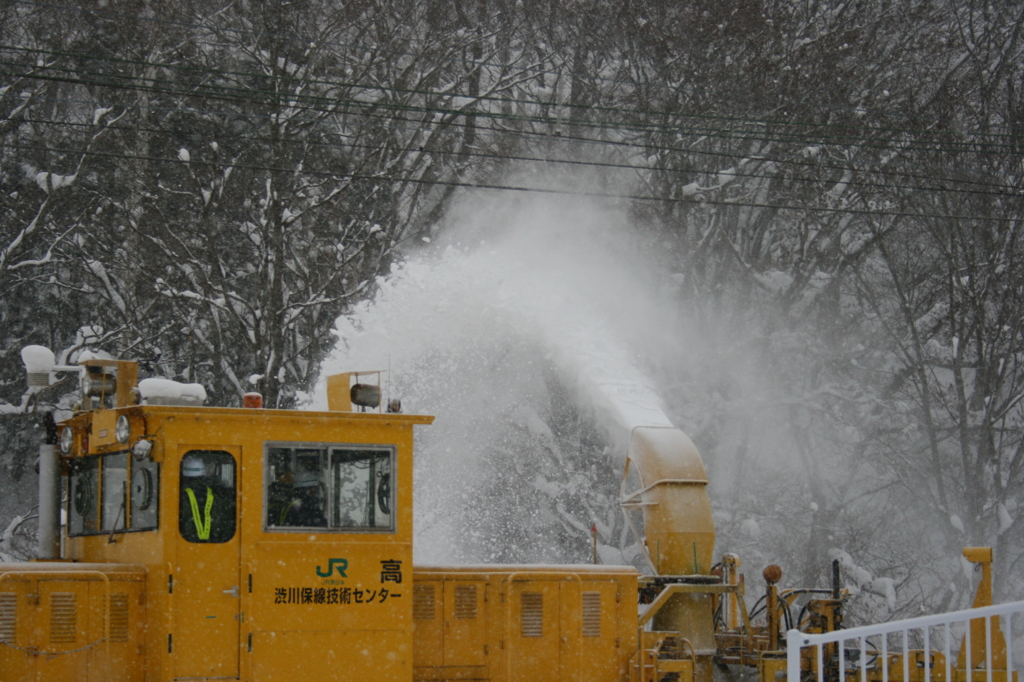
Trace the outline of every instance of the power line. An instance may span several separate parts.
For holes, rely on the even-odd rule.
[[[363,90],[410,95],[460,97],[478,102],[585,110],[648,117],[665,117],[738,123],[765,127],[813,128],[863,131],[869,133],[884,131],[909,133],[914,131],[865,126],[860,128],[808,122],[790,122],[668,112],[658,112],[566,103],[524,102],[518,99],[483,95],[474,96],[341,81],[331,81],[307,78],[301,81],[305,84],[321,85],[342,90]],[[280,97],[280,93],[252,87],[220,85],[216,87],[193,84],[198,90],[183,89],[177,82],[167,80],[76,69],[72,72],[76,76],[46,76],[39,73],[25,73],[22,77],[115,88],[119,86],[109,82],[83,79],[81,75],[131,81],[131,87],[136,90],[194,97],[207,97],[232,101],[252,101],[252,95],[265,94]],[[445,108],[406,104],[402,105],[376,101],[368,103],[350,99],[341,101],[356,107],[378,107],[401,111],[469,116],[525,122],[550,122],[546,119],[474,109]],[[947,152],[968,151],[981,154],[1014,153],[1016,149],[991,142],[946,142],[947,147],[917,142],[902,141],[905,151],[926,151]],[[868,142],[861,136],[812,137],[805,133],[774,132],[771,141],[813,144],[835,144],[848,143],[861,148],[890,149],[890,144],[879,145]],[[57,55],[95,61],[180,70],[186,68],[176,64],[105,58],[79,54],[6,46],[7,49],[35,54]],[[612,122],[606,123],[572,119],[560,121],[561,125],[588,128],[624,128],[636,131],[676,131],[680,128],[669,124]],[[688,134],[714,136],[732,140],[764,141],[765,135],[750,137],[716,128],[683,128]],[[276,77],[263,74],[223,70],[199,69],[189,66],[189,71],[221,77],[228,75],[257,80],[272,80]],[[299,95],[283,97],[292,105],[334,103],[340,100],[322,95]],[[1015,141],[1018,137],[1011,134],[979,133],[980,137],[1000,137]],[[41,68],[58,73],[70,69],[45,66]],[[168,84],[168,89],[157,88],[157,84]],[[140,80],[152,83],[148,86],[140,85]],[[13,68],[20,65],[7,63]]]
[[[470,117],[494,120],[508,120],[519,123],[529,123],[551,125],[553,121],[535,116],[516,116],[479,111],[407,105],[383,104],[379,102],[368,103],[357,100],[340,98],[330,99],[319,97],[317,101],[356,107],[357,111],[348,113],[355,115],[368,115],[357,110],[376,109],[425,114],[445,114],[455,117]],[[141,86],[136,83],[129,86],[113,85],[109,83],[84,81],[79,78],[58,78],[34,75],[34,78],[79,84],[89,84],[134,92],[150,92],[234,101],[253,101],[249,99],[206,93],[200,95],[186,91]],[[684,133],[701,137],[714,137],[730,141],[751,141],[761,143],[794,141],[777,139],[763,135],[748,137],[728,131],[701,129],[691,130],[672,128],[678,136]],[[609,129],[619,131],[623,129],[643,132],[643,127],[632,126],[628,124],[616,125],[612,123],[596,124],[573,122],[560,122],[564,127],[583,127],[601,130]],[[903,153],[918,151],[955,152],[959,150],[923,147],[906,144],[894,150],[891,145],[873,145],[860,143],[854,146],[883,149]],[[828,140],[806,138],[798,141],[811,147],[829,145]],[[335,109],[320,109],[310,106],[303,109],[324,113],[329,113]],[[993,153],[993,151],[975,150],[976,154]],[[694,150],[680,150],[690,154]],[[163,81],[151,79],[154,83]]]
[[[958,133],[900,127],[876,126],[858,126],[812,122],[792,122],[776,119],[752,119],[748,117],[736,117],[651,110],[625,110],[613,107],[551,102],[546,105],[564,108],[638,114],[648,117],[665,116],[700,120],[723,121],[770,126],[790,126],[860,131],[865,130],[898,133],[958,136]],[[98,16],[107,15],[139,21],[165,24],[188,28],[242,34],[241,30],[229,27],[217,27],[192,22],[172,21],[133,14],[120,13],[105,9],[89,10],[81,7],[71,8],[44,3],[18,2],[14,4],[51,9],[88,11]],[[108,62],[181,69],[181,65],[93,56],[79,53],[64,53],[8,46],[9,49],[76,57]],[[353,83],[341,83],[351,87],[424,95],[437,94],[430,91]],[[442,57],[427,53],[382,49],[376,45],[373,49],[388,54],[439,59]],[[1008,138],[1012,140],[1019,137],[1013,133],[975,133],[980,137]],[[208,69],[207,73],[229,73],[233,75],[262,77],[258,74]],[[501,103],[513,103],[518,100],[484,96],[476,99]],[[637,82],[593,76],[594,80],[641,85]],[[843,108],[813,103],[802,103],[790,102],[796,105],[834,108]],[[478,65],[505,69],[508,64],[496,63],[482,63]],[[347,49],[349,45],[334,41],[325,41],[325,44]],[[531,73],[563,74],[548,70],[536,71]],[[332,82],[310,78],[310,82],[319,84]],[[467,43],[453,48],[468,47],[474,43]],[[857,108],[849,108],[844,110],[856,113]]]
[[[426,149],[420,147],[415,150],[437,156],[457,156],[498,161],[514,161],[629,170],[638,172],[649,171],[658,171],[681,174],[688,171],[656,165],[643,166],[625,163],[549,158],[508,153],[498,154],[460,150]],[[1021,190],[1008,185],[985,184],[991,189],[1005,189],[1011,191],[990,191],[952,187],[912,185],[851,179],[846,181],[827,178],[789,177],[786,181],[806,184],[833,185],[838,181],[847,186],[874,189],[897,189],[919,191],[942,192],[995,197],[1022,196]],[[305,147],[378,150],[382,145],[363,144],[351,141],[334,144],[327,142],[312,142],[307,139],[288,139],[279,141]],[[93,124],[85,122],[67,122],[25,117],[20,120],[29,123],[86,128],[92,128]],[[166,134],[167,130],[136,125],[118,125],[111,126],[112,130]],[[733,170],[728,173],[729,178],[746,178],[767,180],[777,177],[769,174]],[[247,143],[270,143],[269,138],[257,135],[243,137]],[[240,134],[217,135],[218,139],[244,139]],[[324,137],[347,137],[340,132],[323,133]],[[709,176],[718,175],[722,170],[698,173]],[[774,159],[756,158],[771,163],[785,163]],[[226,162],[212,162],[221,166],[234,165]],[[834,167],[835,170],[850,170],[846,167]],[[719,188],[709,187],[701,191],[712,191]],[[378,129],[383,129],[387,126],[373,126]],[[77,153],[70,149],[67,153]],[[691,171],[692,176],[699,174]]]
[[[999,222],[1016,222],[1022,219],[1017,216],[971,216],[965,215],[821,206],[800,206],[762,202],[722,200],[694,200],[685,198],[659,197],[648,195],[582,191],[574,191],[488,183],[452,181],[355,173],[342,173],[323,171],[303,171],[304,175],[369,181],[444,186],[471,189],[483,189],[623,200],[644,201],[702,206],[741,207],[788,211],[816,212],[883,217]],[[78,152],[90,156],[131,160],[143,160],[161,163],[182,163],[178,160],[148,156],[94,151]],[[294,173],[293,168],[237,164],[231,168],[269,172]],[[0,148],[21,149],[52,152],[59,151],[49,148],[20,145],[0,144]],[[193,164],[220,167],[224,165],[210,162],[189,161]]]
[[[586,143],[634,147],[646,150],[656,149],[658,150],[710,156],[719,156],[733,160],[739,155],[733,153],[717,152],[706,150],[661,146],[650,144],[639,145],[635,143],[610,140],[596,140],[587,137],[562,134],[560,139],[574,140]],[[752,155],[756,158],[769,162],[773,162],[843,171],[850,170],[850,165],[829,165],[818,162],[811,162],[801,161],[792,156],[784,157],[761,155]],[[958,178],[935,178],[934,173],[926,175],[911,174],[905,171],[884,171],[910,178],[922,180],[935,180],[983,186],[987,188],[1012,187],[1007,185],[1000,185],[991,181],[975,181]],[[447,113],[454,118],[463,118],[480,114],[461,112],[455,113],[451,110],[444,110],[432,108],[418,108],[419,113],[430,114]],[[384,116],[361,109],[345,113],[366,117],[387,120],[392,128],[396,119],[392,116]],[[158,91],[151,88],[147,89],[136,84],[126,86],[105,84],[105,86],[126,91],[137,92]],[[518,117],[515,122],[524,122],[537,123],[543,125],[550,125],[554,122],[547,119],[534,117],[527,119],[523,117]],[[330,102],[352,105],[360,107],[366,107],[368,103],[355,100],[339,98]],[[501,129],[507,134],[514,134],[520,136],[539,136],[544,134],[531,131],[511,131],[507,129]],[[809,146],[827,146],[828,143],[818,139],[804,140],[803,143],[814,142]],[[442,124],[451,127],[466,127],[468,123],[457,123],[450,121]],[[305,110],[329,114],[331,110],[320,109],[308,106]],[[724,139],[738,139],[724,131],[719,131]],[[955,169],[938,168],[942,170],[951,170],[958,173],[963,173],[966,169],[959,167]],[[236,102],[238,98],[226,97],[220,98],[212,96],[212,99],[223,99]],[[694,135],[700,135],[707,131],[699,130],[690,133]],[[761,136],[753,139],[759,142],[764,142],[765,138]],[[915,150],[911,148],[897,150],[901,153]],[[218,112],[235,116],[237,112]],[[272,114],[264,114],[263,118],[271,118]],[[934,172],[935,167],[924,167]],[[492,118],[500,120],[502,116],[493,116]],[[305,123],[316,119],[304,119]],[[610,123],[606,127],[613,128]],[[177,93],[171,91],[171,94],[183,94]],[[203,97],[211,98],[209,94]],[[571,123],[565,125],[571,128]],[[983,172],[976,170],[972,172]],[[945,188],[935,188],[941,190]],[[65,101],[74,101],[69,99]]]

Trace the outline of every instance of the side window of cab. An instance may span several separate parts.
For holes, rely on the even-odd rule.
[[[389,533],[395,531],[393,474],[395,466],[395,448],[388,446],[355,446],[290,443],[267,443],[265,450],[265,506],[264,529],[273,532],[315,530],[339,532],[368,532]]]

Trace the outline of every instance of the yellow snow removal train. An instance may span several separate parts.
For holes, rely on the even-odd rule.
[[[258,396],[249,395],[242,408],[203,407],[200,395],[172,382],[140,382],[133,362],[94,359],[72,368],[81,374],[82,403],[72,417],[54,428],[40,455],[40,561],[0,565],[0,681],[142,681],[201,680],[410,682],[414,680],[710,682],[715,664],[755,667],[763,682],[775,682],[786,671],[779,613],[808,591],[779,590],[780,569],[767,567],[766,622],[751,623],[735,555],[713,561],[714,532],[702,461],[689,439],[677,429],[637,428],[633,434],[623,484],[623,506],[644,518],[639,534],[655,574],[643,577],[631,566],[413,566],[413,428],[431,423],[433,417],[401,414],[396,403],[381,410],[380,388],[355,374],[330,377],[328,412],[263,409]],[[837,583],[832,590],[818,590],[805,605],[804,631],[827,631],[840,627],[843,595]],[[30,383],[47,384],[53,362],[30,370]],[[64,531],[60,531],[60,490],[66,491]],[[808,655],[801,668],[812,673],[820,663]],[[969,557],[986,565],[992,556],[982,551]],[[902,680],[896,666],[886,680]]]

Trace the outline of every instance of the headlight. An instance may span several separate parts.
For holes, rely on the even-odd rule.
[[[69,425],[62,430],[60,438],[60,448],[62,453],[66,455],[70,454],[74,444],[74,431]]]
[[[129,419],[126,414],[118,417],[116,424],[115,433],[117,441],[122,444],[126,444],[129,440],[131,433],[131,428]]]

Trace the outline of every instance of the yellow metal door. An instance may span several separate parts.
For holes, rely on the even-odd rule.
[[[621,645],[618,630],[619,609],[618,584],[615,580],[586,582],[580,586],[563,583],[563,590],[573,589],[578,591],[580,621],[578,625],[578,636],[576,648],[582,679],[592,682],[618,680]]]
[[[37,605],[39,609],[36,625],[36,641],[40,652],[47,654],[37,657],[38,680],[66,680],[70,682],[86,682],[89,678],[88,653],[91,648],[103,645],[102,613],[93,608],[88,597],[89,583],[84,581],[50,580],[39,580],[37,591]]]
[[[444,645],[444,666],[482,666],[486,664],[485,649],[487,632],[483,606],[486,586],[484,581],[457,580],[444,582],[444,620],[445,624]]]
[[[561,628],[560,623],[560,582],[541,580],[531,580],[527,582],[513,582],[511,592],[511,613],[509,638],[511,645],[509,653],[509,679],[513,682],[535,682],[560,679]]]
[[[239,674],[240,632],[240,526],[238,522],[238,448],[196,448],[181,446],[177,476],[179,486],[176,561],[170,583],[174,624],[167,647],[173,657],[175,678],[237,678]]]
[[[34,597],[30,602],[29,595],[35,593],[33,584],[26,580],[8,578],[0,582],[0,653],[0,679],[23,680],[33,679],[35,663],[39,658],[30,652],[29,647],[40,648],[41,626],[37,626],[39,608]]]
[[[442,598],[444,583],[440,580],[419,580],[412,586],[413,602],[413,656],[414,666],[425,667],[435,667],[444,665],[444,606]]]

